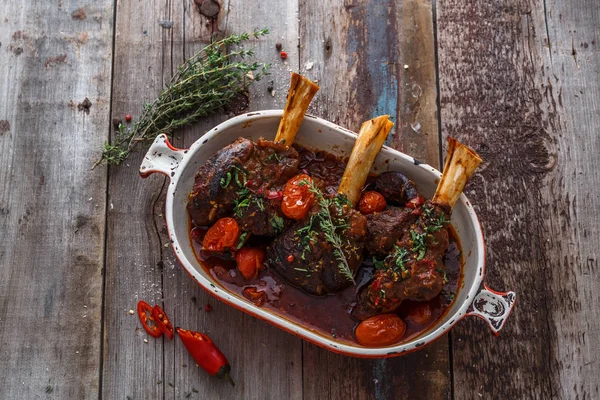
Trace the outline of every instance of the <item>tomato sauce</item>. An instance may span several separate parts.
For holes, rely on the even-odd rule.
[[[275,272],[267,269],[260,270],[258,276],[250,281],[246,281],[236,267],[235,259],[225,254],[216,256],[203,252],[201,243],[207,229],[192,226],[190,221],[190,231],[195,230],[190,238],[196,257],[200,263],[224,288],[244,298],[244,289],[253,288],[265,293],[261,307],[274,312],[287,319],[306,326],[318,334],[355,345],[354,331],[359,322],[351,317],[350,312],[355,303],[357,293],[372,277],[374,269],[369,260],[364,261],[356,278],[357,285],[348,288],[334,295],[319,297],[313,296],[290,285]],[[406,332],[400,343],[407,341],[420,334],[442,317],[453,301],[461,280],[462,254],[455,230],[450,226],[450,244],[445,254],[444,260],[448,281],[444,286],[442,293],[428,303],[432,312],[431,318],[426,323],[419,324],[408,316],[415,303],[410,301],[404,301],[397,312],[407,325]],[[300,154],[300,169],[312,176],[323,180],[328,194],[336,192],[346,164],[329,153],[320,151],[316,152],[294,145]],[[270,241],[265,238],[251,237],[245,245],[266,248]]]

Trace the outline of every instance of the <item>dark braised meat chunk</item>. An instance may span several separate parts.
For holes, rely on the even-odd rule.
[[[317,201],[306,217],[287,228],[268,248],[267,255],[270,267],[274,269],[294,286],[302,289],[311,294],[322,295],[338,292],[352,284],[354,276],[362,262],[362,253],[366,231],[366,217],[354,210],[350,204],[344,202],[344,196],[337,196],[332,199],[320,199],[326,201]],[[326,212],[323,204],[328,205]]]
[[[397,309],[404,299],[408,299],[416,301],[427,301],[432,299],[440,293],[446,280],[445,269],[443,261],[444,254],[449,244],[448,228],[449,220],[449,211],[428,201],[420,210],[420,216],[405,232],[384,261],[376,263],[376,270],[373,280],[359,291],[356,305],[352,312],[353,317],[363,320],[377,314],[391,312]]]
[[[412,199],[416,198],[419,194],[413,182],[409,180],[406,176],[398,172],[386,172],[377,176],[372,184],[374,190],[383,195],[387,203],[392,205],[403,206]]]
[[[195,225],[200,226],[209,226],[218,219],[227,216],[233,216],[238,222],[242,230],[258,235],[274,236],[284,228],[284,220],[281,211],[281,191],[287,180],[298,172],[298,153],[291,147],[260,139],[256,143],[244,138],[240,138],[233,143],[225,147],[215,154],[201,167],[196,175],[195,184],[189,198],[187,209]]]
[[[417,218],[413,209],[405,208],[400,208],[390,206],[383,211],[367,215],[367,237],[365,247],[366,252],[371,256],[379,258],[388,256],[393,249],[394,245],[400,240],[407,229]]]

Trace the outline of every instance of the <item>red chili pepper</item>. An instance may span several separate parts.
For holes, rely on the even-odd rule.
[[[283,51],[281,51],[280,54],[281,59],[285,60],[288,57],[287,52]]]
[[[137,309],[139,318],[144,328],[149,335],[156,338],[161,337],[162,333],[152,315],[153,310],[151,306],[144,301],[139,301],[137,305]],[[151,326],[148,325],[149,320],[155,323]]]
[[[152,310],[152,315],[156,324],[159,328],[169,339],[173,339],[174,335],[174,330],[172,325],[166,314],[159,305],[155,305]]]
[[[130,122],[132,120],[132,116],[130,114],[126,114],[125,118],[127,122]]]
[[[187,350],[198,364],[211,375],[229,381],[233,387],[235,384],[230,375],[231,368],[225,356],[212,341],[207,335],[201,333],[179,328],[176,328],[178,334]]]
[[[295,258],[294,255],[290,254],[291,255],[288,255],[287,260],[290,264],[291,263],[293,262]]]
[[[205,312],[210,312],[212,311],[212,307],[211,304],[206,304],[205,307]]]

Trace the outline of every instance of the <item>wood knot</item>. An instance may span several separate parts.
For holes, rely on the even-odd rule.
[[[527,163],[525,167],[527,170],[537,173],[545,173],[553,170],[556,164],[557,155],[549,150],[547,145],[543,137],[537,136],[525,141],[523,154]]]
[[[220,11],[220,7],[219,3],[213,0],[194,0],[195,3],[198,9],[199,13],[210,19],[213,19],[217,17]]]

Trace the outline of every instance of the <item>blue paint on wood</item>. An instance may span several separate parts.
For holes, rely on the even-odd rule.
[[[372,117],[388,114],[395,124],[397,120],[398,97],[397,60],[397,33],[395,27],[395,7],[378,6],[367,8],[367,48],[365,54],[369,56],[367,66],[371,80],[373,95],[375,102],[372,109]],[[388,144],[392,141],[389,136],[385,143]]]

